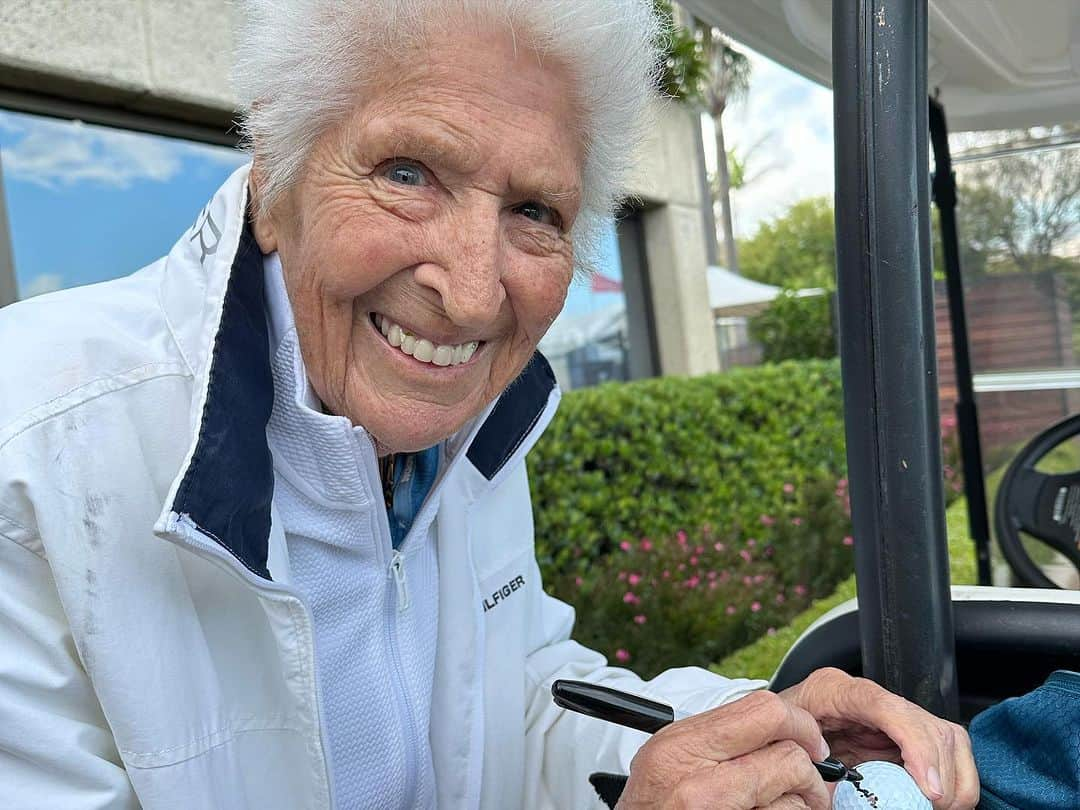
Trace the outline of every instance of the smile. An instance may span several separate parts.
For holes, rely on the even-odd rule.
[[[455,345],[435,344],[426,339],[417,337],[381,314],[373,313],[371,317],[374,324],[391,346],[421,362],[443,367],[463,364],[469,361],[481,344],[478,340]]]

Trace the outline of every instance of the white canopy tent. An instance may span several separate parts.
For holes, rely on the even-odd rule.
[[[1080,121],[1080,1],[1070,0],[929,0],[928,87],[939,90],[951,131],[1022,128]],[[824,86],[831,85],[831,0],[678,0],[687,10],[767,57]]]
[[[708,266],[707,271],[707,278],[710,306],[715,317],[747,317],[760,313],[782,292],[781,288],[748,279],[719,266]],[[797,290],[795,296],[802,297],[820,295],[825,291],[817,288]]]

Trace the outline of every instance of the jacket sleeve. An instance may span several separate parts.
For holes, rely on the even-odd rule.
[[[80,661],[46,560],[35,550],[32,542],[21,545],[13,537],[28,534],[22,527],[0,516],[0,787],[3,807],[9,810],[34,810],[45,807],[72,810],[122,810],[139,807],[97,699]]]
[[[577,808],[597,806],[597,798],[587,778],[594,772],[628,773],[631,759],[648,735],[558,708],[551,699],[550,686],[555,679],[564,678],[588,681],[654,698],[692,715],[731,701],[767,686],[765,681],[725,678],[698,667],[673,668],[646,682],[627,669],[607,666],[606,658],[570,639],[575,609],[541,591],[534,595],[530,625],[533,636],[529,641],[531,651],[526,662],[526,762],[527,796],[537,797],[536,807]],[[538,581],[540,576],[537,566],[532,573]]]

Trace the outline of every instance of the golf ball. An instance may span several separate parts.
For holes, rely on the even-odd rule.
[[[904,768],[889,762],[874,761],[858,765],[856,769],[864,777],[860,783],[841,782],[834,792],[833,810],[932,810],[931,802],[924,796],[917,784]]]

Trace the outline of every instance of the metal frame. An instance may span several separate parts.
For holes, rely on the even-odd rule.
[[[958,715],[953,624],[946,539],[937,392],[929,215],[927,68],[927,0],[835,0],[833,7],[833,77],[835,126],[837,267],[847,452],[856,545],[856,576],[864,674],[936,714],[955,719]]]
[[[990,553],[990,533],[976,401],[974,391],[964,299],[956,217],[956,183],[952,165],[944,107],[936,100],[929,99],[929,130],[935,161],[933,184],[933,197],[939,211],[943,255],[952,340],[957,397],[955,407],[962,459],[963,477],[969,528],[975,547],[979,586],[992,584]]]

